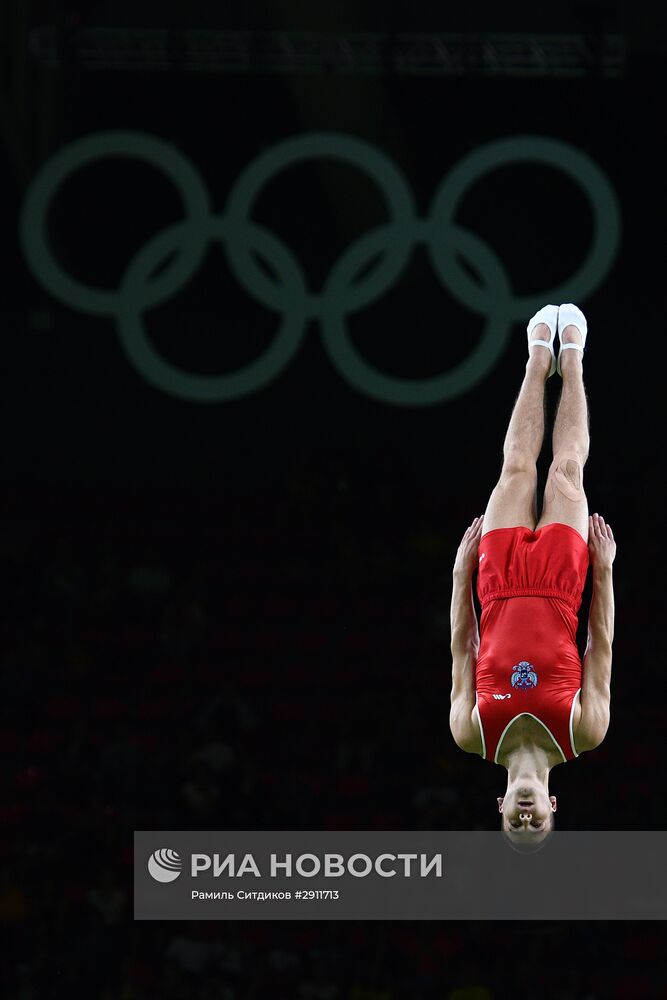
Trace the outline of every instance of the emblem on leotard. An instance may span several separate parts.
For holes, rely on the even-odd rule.
[[[538,677],[533,665],[526,661],[522,661],[513,667],[513,671],[511,677],[511,683],[513,687],[524,689],[531,688],[537,686],[538,681]]]

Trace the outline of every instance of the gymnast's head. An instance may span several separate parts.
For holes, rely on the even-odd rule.
[[[557,801],[555,796],[549,795],[547,790],[539,785],[509,785],[504,797],[498,797],[497,801],[501,819],[501,831],[511,846],[522,851],[536,850],[544,844],[554,830]]]

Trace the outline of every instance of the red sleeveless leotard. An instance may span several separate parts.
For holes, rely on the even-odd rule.
[[[480,625],[480,647],[476,667],[476,710],[482,737],[482,757],[497,762],[503,737],[513,720],[524,714],[533,716],[549,733],[564,761],[577,756],[572,729],[575,700],[581,688],[582,666],[576,642],[577,618],[589,563],[588,546],[578,531],[565,524],[553,523],[534,531],[524,527],[493,529],[480,539],[477,590],[482,609]]]

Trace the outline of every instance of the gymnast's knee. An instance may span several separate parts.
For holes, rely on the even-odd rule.
[[[514,447],[504,449],[501,477],[506,479],[511,478],[521,478],[531,482],[537,478],[537,471],[535,462],[522,450]]]
[[[574,502],[585,499],[583,484],[583,469],[585,458],[576,449],[560,449],[554,456],[547,478],[547,499],[552,500],[557,492]]]

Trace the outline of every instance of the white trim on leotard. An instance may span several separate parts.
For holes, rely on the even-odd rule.
[[[515,716],[508,722],[500,736],[498,741],[494,758],[494,763],[499,763],[498,756],[502,742],[507,731],[514,721],[523,716],[528,716],[534,719],[546,730],[562,757],[564,763],[567,759],[562,749],[550,730],[539,718],[532,713],[528,712],[521,712]]]
[[[575,757],[579,756],[575,748],[573,729],[573,721],[574,709],[577,698],[580,696],[581,688],[579,688],[575,694],[572,701],[569,720],[569,731],[571,747]]]
[[[482,755],[483,759],[486,759],[486,745],[483,727],[479,710],[477,693],[476,691],[475,698],[475,702],[474,711],[476,711],[479,726],[482,745]]]

